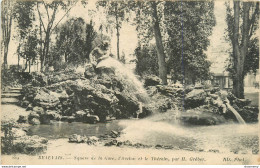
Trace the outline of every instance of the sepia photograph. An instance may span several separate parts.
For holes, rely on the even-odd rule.
[[[256,165],[260,165],[259,144],[259,10],[259,1],[213,0],[163,0],[159,1],[155,0],[1,0],[1,158],[1,165]]]

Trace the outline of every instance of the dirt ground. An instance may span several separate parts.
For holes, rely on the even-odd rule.
[[[12,120],[17,121],[19,119],[19,115],[29,115],[29,112],[27,111],[23,108],[13,104],[1,104],[1,120],[4,121],[8,121]]]
[[[82,144],[68,143],[67,139],[50,140],[47,152],[45,154],[32,156],[33,155],[24,155],[20,154],[13,156],[4,155],[2,158],[2,164],[18,164],[22,165],[27,164],[60,164],[58,165],[71,164],[156,164],[172,164],[170,165],[179,164],[185,165],[194,164],[212,164],[222,164],[227,165],[231,164],[235,165],[240,164],[244,165],[251,164],[259,164],[258,157],[257,155],[245,154],[229,154],[206,152],[199,152],[179,150],[151,149],[147,149],[139,148],[139,149],[127,147],[117,147],[91,146],[86,144]],[[231,161],[226,161],[228,157]]]

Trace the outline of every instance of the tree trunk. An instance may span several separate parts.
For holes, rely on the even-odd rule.
[[[8,46],[9,45],[5,44],[4,49],[4,69],[8,69],[8,64],[7,60],[8,52]]]
[[[29,60],[29,74],[31,71],[31,62]]]
[[[153,28],[156,42],[156,46],[158,58],[159,72],[159,76],[162,80],[162,84],[165,85],[167,84],[167,71],[165,59],[164,47],[163,46],[161,33],[159,25],[159,20],[157,12],[157,6],[156,2],[152,2],[153,13],[154,23]]]
[[[40,67],[41,65],[40,71],[43,72],[43,62],[44,58],[43,49],[42,38],[43,40],[42,35],[42,24],[40,21],[40,65],[41,63]]]
[[[49,37],[50,39],[49,34],[49,30],[47,30],[46,35],[44,42],[43,49],[43,54],[41,62],[41,71],[44,71],[45,67],[47,63],[48,54],[49,48]]]
[[[243,23],[241,28],[242,38],[240,46],[239,43],[239,24],[240,6],[240,2],[238,1],[234,1],[234,34],[233,45],[234,63],[235,73],[233,81],[233,92],[236,97],[240,98],[244,98],[244,79],[245,75],[244,68],[244,62],[248,51],[249,35],[249,17],[250,3],[246,2],[243,2],[243,15],[242,19]]]
[[[27,68],[28,63],[27,59],[27,55],[25,59],[26,60],[25,69],[24,67],[23,72],[25,72]]]
[[[137,1],[137,10],[136,14],[137,24],[137,30],[136,28],[137,32],[137,36],[138,42],[137,47],[141,47],[139,48],[142,49],[141,40],[140,31],[139,33],[140,29],[139,31],[140,27],[141,23],[140,25],[141,21],[141,6],[142,8],[141,3],[140,1]]]
[[[65,63],[69,62],[68,61],[68,56],[66,52],[65,53]]]
[[[234,1],[234,23],[233,44],[233,50],[235,66],[234,68],[235,68],[236,73],[233,78],[233,91],[234,95],[240,98],[243,97],[240,92],[241,84],[243,81],[243,79],[241,83],[241,66],[239,46],[239,20],[240,2],[238,1]]]
[[[10,20],[8,22],[10,23],[4,23],[7,24],[3,26],[7,26],[5,28],[4,43],[4,69],[7,69],[8,67],[8,63],[7,59],[8,55],[9,45],[11,34],[11,30],[12,20],[10,15]]]
[[[4,69],[7,69],[8,67],[8,61],[7,61],[9,45],[11,35],[12,19],[12,9],[13,7],[11,3],[13,1],[3,1],[1,5],[2,9],[1,14],[1,23],[2,33],[4,48]]]
[[[19,68],[20,64],[19,65],[20,61],[20,56],[18,52],[17,56],[18,54],[18,65],[17,63],[18,67],[18,73],[20,70],[20,66]]]
[[[120,47],[119,44],[119,38],[120,34],[119,33],[119,29],[117,25],[117,57],[119,61],[120,57],[120,51],[119,53],[120,48],[118,47]]]
[[[46,44],[45,57],[45,65],[49,64],[50,63],[49,60],[50,59],[49,56],[49,46],[50,42],[50,38],[48,35],[48,38],[46,40]]]
[[[119,43],[119,35],[120,37],[119,28],[118,13],[117,8],[117,4],[115,8],[116,14],[116,29],[117,33],[116,31],[117,39],[117,58],[119,61],[120,57],[120,52],[118,51],[120,50],[119,46],[120,48]]]

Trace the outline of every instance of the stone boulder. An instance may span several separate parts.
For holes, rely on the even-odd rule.
[[[37,113],[33,111],[28,115],[28,122],[31,123],[31,119],[32,121],[35,117],[35,119],[39,119],[40,117],[41,116]]]
[[[133,117],[139,109],[139,103],[137,99],[127,92],[115,92],[115,95],[119,101],[118,103],[119,105],[119,110],[121,111],[118,111],[116,118],[126,118]]]
[[[4,154],[14,154],[18,153],[23,154],[38,154],[46,150],[47,149],[47,145],[48,140],[44,138],[37,136],[30,136],[26,135],[26,130],[24,130],[24,127],[11,121],[12,122],[2,122],[0,127],[4,130],[5,134],[1,134],[1,153]]]
[[[34,110],[33,109],[33,105],[31,104],[29,104],[26,109],[26,111]]]
[[[88,137],[87,142],[88,145],[96,145],[96,144],[99,140],[100,139],[95,136],[90,136],[92,137]]]
[[[51,110],[47,110],[46,113],[47,117],[48,116],[50,120],[55,120],[59,121],[61,119],[61,115],[56,112],[58,111]]]
[[[72,143],[83,143],[87,142],[88,138],[86,136],[76,135],[78,134],[74,134],[69,137],[69,142]]]
[[[235,103],[237,106],[242,107],[247,106],[252,102],[248,99],[237,99],[239,98],[235,99],[236,100],[232,103]]]
[[[142,114],[141,112],[138,116],[138,118],[142,119],[140,118],[144,118],[151,115],[153,113],[153,109],[148,106],[143,106],[142,109]]]
[[[61,71],[53,73],[52,72],[49,76],[48,74],[48,82],[51,86],[51,84],[59,83],[64,81],[73,80],[71,81],[79,79],[83,77],[84,77],[84,75],[80,73],[75,73],[75,71],[73,70],[69,70],[71,71]]]
[[[42,107],[35,106],[37,107],[34,107],[32,112],[30,113],[28,117],[29,123],[34,124],[35,124],[36,121],[37,125],[39,120],[41,124],[50,124],[50,120],[59,120],[61,119],[61,115],[56,112],[58,111],[49,110],[45,111]]]
[[[39,116],[41,117],[39,119],[41,124],[50,124],[50,118],[48,114],[46,113],[43,114]]]
[[[40,125],[41,124],[39,119],[35,118],[34,118],[30,120],[29,119],[29,124],[36,125]]]
[[[244,108],[236,108],[236,109],[241,116],[245,121],[245,122],[250,123],[257,123],[259,118],[258,115],[259,117],[259,108],[257,107],[247,106],[242,107]]]
[[[81,110],[76,112],[75,115],[75,120],[79,122],[82,122],[84,118],[88,113],[89,115],[89,113],[88,109],[84,110]]]
[[[120,132],[119,132],[112,130],[109,135],[113,138],[117,138],[120,137]]]
[[[27,108],[30,103],[29,101],[25,100],[21,100],[20,102],[20,106],[24,108]]]
[[[156,87],[161,94],[172,97],[182,97],[184,93],[184,91],[183,87],[179,87],[178,85],[171,85],[169,86],[165,85],[157,85]]]
[[[79,110],[82,109],[91,109],[93,113],[92,114],[96,115],[99,117],[100,121],[105,121],[107,115],[114,112],[114,111],[113,107],[117,104],[118,100],[111,90],[107,89],[105,86],[98,84],[94,85],[87,80],[80,80],[82,81],[77,81],[77,85],[73,85],[72,87],[74,91],[74,104]]]
[[[214,108],[207,108],[203,106],[194,109],[188,110],[187,111],[182,113],[180,117],[180,119],[183,123],[193,125],[217,125],[222,124],[226,122],[226,120],[223,115],[220,115],[214,112]],[[215,110],[217,110],[216,108]]]
[[[19,115],[19,119],[16,121],[19,123],[27,123],[28,121],[27,116],[23,115]]]
[[[45,87],[47,89],[53,92],[65,92],[69,97],[73,92],[73,90],[71,88],[72,85],[77,85],[77,82],[72,80],[65,80],[67,81],[63,81],[58,83],[51,84]]]
[[[75,121],[75,117],[73,116],[69,116],[67,120],[70,124],[71,123]]]
[[[21,105],[24,107],[26,107],[31,103],[33,102],[34,98],[39,90],[42,88],[38,87],[34,87],[31,85],[26,85],[22,87],[21,94],[23,97],[22,102],[21,100]]]
[[[49,91],[45,89],[40,89],[42,90],[39,90],[34,98],[34,103],[37,107],[38,106],[42,107],[46,109],[50,109],[55,107],[60,103],[59,98],[55,92]]]
[[[32,111],[38,114],[39,114],[39,115],[44,113],[44,109],[41,107],[36,106],[34,107],[33,107]]]
[[[47,75],[46,77],[43,73],[39,72],[33,72],[32,75],[32,86],[37,87],[42,87],[47,85],[48,84]]]
[[[111,89],[115,91],[123,91],[124,87],[122,83],[120,81],[115,75],[100,74],[97,76],[97,80],[96,78],[95,83],[100,84],[104,86],[108,89]]]
[[[69,137],[69,142],[72,143],[87,143],[89,145],[96,145],[96,144],[99,140],[100,139],[95,136],[87,137],[88,136],[83,136],[76,134],[74,134]]]
[[[85,70],[84,74],[85,78],[89,79],[90,78],[94,77],[96,74],[95,75],[95,70],[92,64],[86,64],[85,66]]]
[[[158,90],[156,86],[148,86],[146,89],[147,94],[151,97],[158,93]]]
[[[205,101],[207,96],[207,92],[206,92],[202,89],[194,89],[185,96],[184,105],[184,107],[188,109],[191,108],[195,108],[205,104]]]
[[[13,144],[13,148],[15,153],[30,154],[34,155],[37,154],[41,153],[47,150],[47,144],[48,140],[44,138],[37,136],[21,136],[23,137],[16,138],[14,139]]]
[[[18,138],[26,136],[26,132],[21,129],[17,128],[12,128],[13,137],[16,138]]]
[[[161,83],[161,79],[159,77],[152,75],[154,76],[147,76],[143,79],[145,80],[144,85],[146,87],[151,86],[155,86],[160,84]]]
[[[93,124],[95,124],[100,121],[99,117],[96,115],[85,115],[83,118],[83,122]]]

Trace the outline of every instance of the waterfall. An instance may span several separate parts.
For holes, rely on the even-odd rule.
[[[117,60],[111,57],[107,57],[99,62],[96,67],[96,68],[101,69],[107,69],[112,70],[117,78],[119,79],[130,94],[134,95],[138,101],[143,103],[147,103],[151,100],[150,99],[143,85],[138,79],[134,73],[133,71],[128,68],[123,64]]]
[[[136,112],[137,116],[136,118],[138,119],[139,117],[139,113],[140,115],[143,111],[143,106],[142,102],[139,102],[139,110]]]
[[[151,102],[149,97],[146,91],[141,82],[136,76],[133,71],[128,68],[123,64],[116,59],[115,59],[111,57],[105,57],[107,58],[101,60],[97,65],[96,68],[106,70],[107,68],[110,72],[112,70],[115,75],[122,83],[127,91],[134,97],[136,98],[139,103],[139,110],[137,113],[137,118],[138,118],[140,113],[142,113],[143,105],[143,103],[147,103]],[[238,112],[230,105],[228,100],[226,100],[226,105],[233,113],[237,119],[239,123],[243,124],[247,124],[245,122]],[[178,111],[178,107],[177,110],[175,111]]]
[[[231,106],[229,102],[227,103],[226,104],[227,108],[230,109],[230,110],[235,116],[240,124],[246,124],[246,123],[238,112]]]

